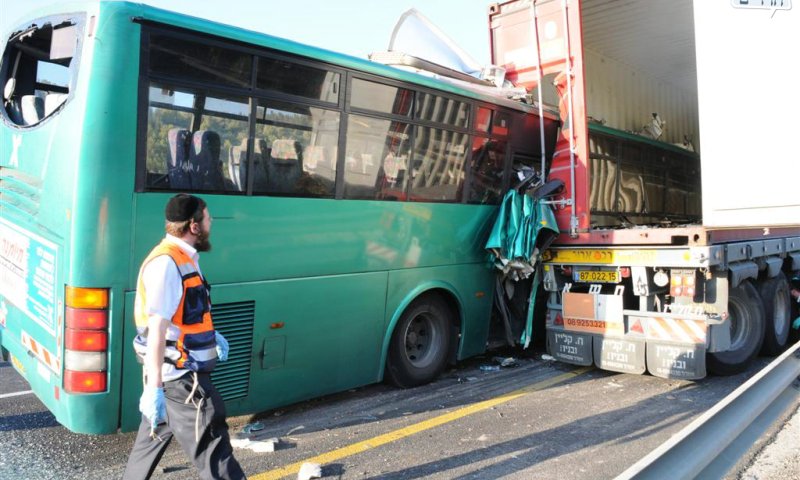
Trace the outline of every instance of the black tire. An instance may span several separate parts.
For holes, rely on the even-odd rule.
[[[791,306],[790,325],[790,330],[788,344],[792,345],[800,340],[800,329],[793,328],[792,325],[796,319],[800,318],[800,305],[796,297],[791,296],[791,290],[790,291],[790,302]],[[791,288],[792,289],[798,288],[797,282],[792,281]],[[800,276],[800,272],[794,272],[791,277],[794,278]]]
[[[452,311],[438,296],[428,295],[413,301],[403,313],[394,330],[389,347],[386,369],[386,377],[393,384],[402,388],[408,388],[428,383],[434,380],[446,366],[451,339]]]
[[[764,305],[765,321],[765,333],[761,353],[768,356],[777,356],[785,350],[788,344],[790,328],[793,317],[791,317],[791,296],[788,281],[782,272],[775,277],[765,280],[759,283],[759,294]]]
[[[728,351],[709,353],[707,357],[707,366],[709,371],[717,375],[732,375],[743,372],[758,353],[763,343],[765,319],[763,302],[754,286],[748,281],[743,281],[737,287],[730,290],[728,301],[729,324],[731,331],[731,347]]]

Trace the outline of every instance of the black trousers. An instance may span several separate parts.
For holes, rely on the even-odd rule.
[[[247,478],[233,455],[228,429],[224,404],[221,397],[212,384],[209,374],[205,373],[197,374],[198,387],[189,402],[184,403],[193,390],[194,376],[190,373],[178,379],[164,383],[167,417],[167,422],[158,426],[154,431],[159,438],[150,438],[150,423],[143,415],[134,445],[123,476],[125,480],[149,479],[163,454],[174,436],[197,469],[202,479],[216,479],[237,480]],[[196,427],[199,434],[196,441]]]

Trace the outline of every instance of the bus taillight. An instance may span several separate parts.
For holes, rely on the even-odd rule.
[[[108,317],[109,295],[107,289],[76,288],[67,286],[65,298],[65,321],[64,390],[70,393],[95,393],[105,391],[107,387],[108,351]]]
[[[71,393],[94,393],[106,390],[106,372],[84,372],[65,370],[64,383],[65,390]]]
[[[65,348],[75,351],[90,351],[95,352],[100,351],[105,352],[108,348],[108,341],[106,331],[78,330],[68,328],[65,333]]]
[[[80,329],[101,330],[107,329],[108,324],[108,310],[78,309],[67,307],[65,312],[66,328]]]
[[[81,309],[104,309],[108,307],[108,289],[88,288],[81,288],[66,286],[66,306]]]

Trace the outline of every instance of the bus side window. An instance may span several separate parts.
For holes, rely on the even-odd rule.
[[[469,203],[490,204],[499,204],[503,195],[502,189],[504,178],[505,152],[505,142],[487,138],[476,137],[473,142],[473,152],[471,166]]]
[[[466,161],[468,150],[468,134],[426,127],[417,127],[417,132],[415,136],[414,155],[415,162],[420,162],[415,170],[411,188],[411,200],[420,201],[453,202],[460,202]]]
[[[344,182],[344,198],[371,200],[375,199],[398,200],[406,200],[406,178],[405,171],[407,159],[411,157],[411,141],[412,126],[408,123],[357,115],[350,115],[346,140]]]
[[[339,128],[339,112],[331,109],[309,106],[298,103],[290,103],[274,100],[258,99],[256,127],[256,137],[262,139],[268,147],[262,147],[263,168],[254,165],[257,171],[253,185],[253,194],[262,195],[281,195],[315,197],[333,197],[336,177],[336,162]],[[265,180],[258,181],[262,171]]]

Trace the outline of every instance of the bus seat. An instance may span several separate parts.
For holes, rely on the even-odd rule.
[[[229,150],[227,167],[229,176],[238,190],[243,191],[246,189],[246,185],[242,185],[244,180],[240,177],[241,165],[246,159],[247,140],[245,137],[239,145],[232,145]]]
[[[194,133],[189,158],[191,181],[192,188],[198,190],[222,190],[224,186],[222,171],[220,161],[220,138],[217,133],[209,130],[201,130]]]
[[[270,154],[266,146],[266,141],[262,139],[257,139],[255,143],[255,148],[252,156],[254,169],[252,173],[253,177],[253,191],[258,192],[265,192],[267,185],[266,172],[264,162],[264,158]],[[242,184],[242,191],[246,190],[248,178],[248,165],[245,160],[246,158],[243,154],[239,167],[239,177]]]
[[[21,110],[23,122],[26,125],[32,125],[38,123],[44,116],[44,102],[42,98],[34,95],[23,95],[21,98]]]
[[[19,96],[13,94],[16,86],[16,79],[12,77],[7,80],[7,81],[4,87],[3,94],[3,98],[6,110],[9,117],[15,124],[19,125],[23,123],[21,109],[19,100]]]
[[[68,96],[67,94],[54,93],[50,93],[46,95],[44,102],[44,112],[45,116],[49,116],[51,114],[59,107],[65,102]]]
[[[167,171],[171,189],[179,190],[188,190],[192,188],[191,179],[188,170],[188,143],[191,136],[190,130],[174,128],[168,131],[168,138],[170,155],[167,161]]]
[[[295,193],[297,183],[301,176],[303,169],[302,164],[302,147],[298,142],[294,142],[294,158],[276,158],[271,155],[267,157],[266,171],[267,175],[267,191],[271,193]],[[273,142],[273,152],[275,151]]]

